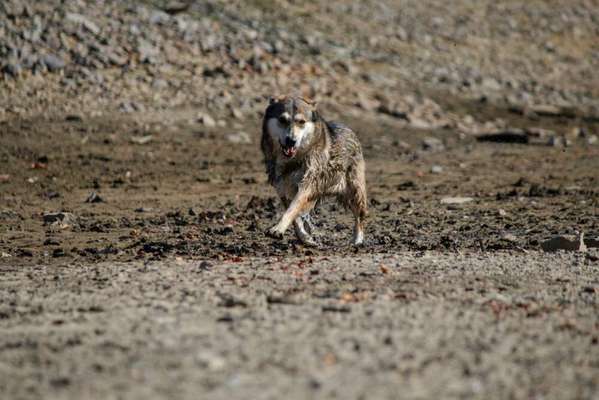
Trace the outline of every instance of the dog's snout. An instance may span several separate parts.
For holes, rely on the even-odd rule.
[[[286,137],[285,140],[285,146],[288,147],[294,147],[296,145],[296,141],[295,139],[290,137]]]

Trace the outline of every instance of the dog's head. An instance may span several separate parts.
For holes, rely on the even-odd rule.
[[[318,115],[316,111],[316,105],[314,102],[298,96],[280,96],[271,98],[265,113],[264,122],[264,128],[277,146],[285,157],[292,158],[301,150],[308,147],[314,136]]]

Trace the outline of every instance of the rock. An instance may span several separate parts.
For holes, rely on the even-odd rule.
[[[252,139],[251,139],[250,135],[245,132],[241,131],[243,132],[232,133],[227,135],[226,138],[229,142],[237,144],[248,144],[252,143]]]
[[[576,140],[585,136],[585,133],[582,127],[573,127],[567,132],[566,137],[567,139],[572,140]]]
[[[169,1],[163,8],[163,10],[169,14],[173,15],[176,14],[183,12],[189,9],[191,2],[187,1],[188,2],[178,1]]]
[[[153,135],[146,135],[144,136],[135,136],[130,138],[130,141],[133,143],[142,145],[151,142],[153,139]]]
[[[206,113],[203,113],[199,115],[198,120],[200,122],[205,126],[209,128],[213,128],[217,126],[215,119],[210,116],[210,115]]]
[[[97,194],[96,192],[91,192],[90,194],[85,201],[87,203],[97,203],[104,202],[104,199]]]
[[[74,225],[76,224],[78,219],[74,214],[66,212],[57,212],[53,213],[47,213],[43,215],[43,219],[44,225],[60,225],[64,227]]]
[[[163,11],[159,10],[156,10],[150,15],[149,22],[153,24],[162,25],[168,23],[170,19],[170,15]]]
[[[9,1],[11,0],[7,1],[3,4],[1,4],[1,8],[4,10],[5,14],[9,17],[15,18],[20,16],[24,14],[25,12],[25,8],[23,4],[19,1]]]
[[[66,65],[65,61],[63,60],[59,57],[55,55],[51,54],[47,54],[43,56],[42,57],[40,61],[50,72],[55,72],[64,68]]]
[[[435,128],[435,125],[421,118],[409,116],[409,123],[412,128],[426,130]]]
[[[551,136],[547,142],[547,145],[554,147],[561,147],[559,148],[566,146],[567,144],[566,140],[562,137],[558,136]]]
[[[97,36],[100,32],[100,28],[93,22],[84,16],[80,14],[74,13],[67,13],[65,16],[66,20],[71,21],[77,24],[79,24],[86,28],[87,30]]]
[[[584,243],[587,247],[588,248],[599,248],[599,237],[595,237],[593,238],[584,238]]]
[[[483,78],[481,85],[484,89],[487,89],[493,91],[498,91],[502,89],[502,85],[495,79],[494,78],[486,77],[487,78]]]
[[[443,167],[438,165],[433,165],[431,168],[431,173],[438,174],[442,173],[443,171]]]
[[[541,243],[541,248],[546,252],[555,252],[560,250],[569,251],[586,251],[587,248],[584,241],[584,235],[582,232],[579,236],[571,235],[563,235],[555,236],[552,238]]]
[[[239,120],[243,119],[244,114],[243,113],[239,108],[233,108],[231,111],[232,115],[235,119],[239,119]]]
[[[439,139],[432,137],[427,137],[422,140],[422,146],[424,150],[435,151],[443,151],[445,148],[443,142]]]
[[[519,241],[518,237],[513,234],[509,233],[506,233],[501,236],[501,239],[510,242],[515,243],[519,242]]]
[[[120,111],[125,113],[129,113],[137,111],[142,112],[145,110],[145,107],[141,104],[137,102],[133,101],[124,101],[119,105],[119,109]]]
[[[153,64],[157,63],[159,54],[160,54],[160,50],[147,41],[141,40],[137,48],[139,55],[140,62],[144,63]]]
[[[554,106],[552,105],[539,104],[537,105],[530,106],[530,110],[536,114],[541,116],[554,117],[565,117],[572,118],[576,116],[576,114],[571,108],[567,107]]]
[[[529,136],[523,130],[517,129],[510,129],[508,130],[493,133],[480,135],[476,137],[476,140],[480,142],[509,143],[529,144]]]
[[[472,202],[474,199],[470,197],[446,197],[440,200],[441,204],[452,205],[460,204],[464,204],[470,202]]]
[[[587,137],[587,144],[591,145],[595,145],[599,143],[599,138],[598,136],[593,134]]]
[[[19,62],[15,61],[11,61],[4,65],[4,66],[1,71],[13,77],[17,77],[21,74],[23,67],[22,69],[22,65]]]

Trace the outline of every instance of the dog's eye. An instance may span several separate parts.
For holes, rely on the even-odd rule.
[[[289,123],[288,119],[284,116],[280,116],[278,120],[282,125],[287,125]]]
[[[305,120],[297,120],[296,123],[300,126],[304,126],[306,122]]]

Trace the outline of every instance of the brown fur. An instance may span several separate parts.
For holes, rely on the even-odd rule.
[[[280,237],[293,222],[296,234],[303,243],[311,245],[317,244],[312,235],[313,228],[310,222],[309,213],[318,200],[326,196],[336,196],[340,202],[352,211],[355,219],[353,242],[357,245],[362,243],[364,222],[367,212],[367,202],[365,178],[365,165],[360,144],[356,135],[351,129],[342,125],[324,120],[319,114],[314,103],[300,97],[292,96],[282,96],[271,100],[264,117],[261,145],[265,160],[265,164],[269,182],[277,191],[284,205],[287,209],[278,224],[268,231],[271,236]],[[284,143],[288,137],[301,140],[297,146],[295,155],[291,158],[283,154]],[[288,118],[290,122],[278,123],[276,119]]]

